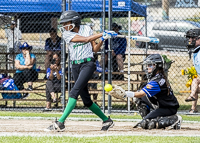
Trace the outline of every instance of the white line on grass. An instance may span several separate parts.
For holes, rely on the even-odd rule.
[[[20,117],[4,116],[0,116],[0,119],[16,119],[31,120],[55,120],[55,117]],[[103,121],[99,118],[82,118],[70,117],[66,119],[69,119],[67,120],[76,121]],[[140,119],[113,119],[114,121],[125,122],[138,122],[142,120]],[[183,120],[183,122],[188,123],[200,123],[200,121],[187,121]]]
[[[132,133],[129,135],[127,133],[125,134],[106,134],[109,133],[109,131],[105,134],[91,135],[85,135],[81,134],[79,135],[63,134],[55,134],[43,133],[45,132],[41,133],[25,133],[11,132],[13,133],[9,132],[0,132],[0,136],[14,136],[29,137],[27,136],[36,137],[43,137],[47,136],[58,137],[100,137],[113,136],[154,136],[159,137],[157,136],[162,137],[182,137],[180,136],[185,137],[200,137],[200,135],[178,135],[180,134],[174,135],[161,135],[155,134],[157,135],[150,134],[150,135],[138,133]]]

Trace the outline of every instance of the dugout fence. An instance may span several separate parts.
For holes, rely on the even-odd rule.
[[[192,28],[199,28],[199,7],[198,2],[194,1],[191,5],[184,1],[181,3],[178,1],[147,1],[149,2],[126,0],[122,1],[116,0],[108,1],[98,0],[94,1],[88,0],[87,1],[77,0],[66,1],[66,6],[63,0],[41,0],[36,1],[14,0],[8,1],[0,0],[1,4],[0,9],[0,23],[1,27],[0,31],[0,74],[7,74],[13,78],[16,71],[15,62],[16,55],[20,53],[19,46],[25,42],[34,47],[31,52],[36,56],[36,68],[38,72],[38,80],[33,82],[33,91],[24,90],[20,91],[22,95],[27,93],[31,94],[25,99],[6,99],[2,97],[0,100],[1,110],[25,109],[30,110],[43,110],[46,106],[46,84],[47,80],[43,78],[46,76],[45,61],[47,54],[45,47],[46,39],[50,37],[49,32],[50,28],[56,28],[58,37],[62,36],[58,29],[58,24],[60,15],[63,10],[62,6],[65,5],[66,9],[76,10],[82,17],[82,24],[91,26],[94,33],[99,33],[105,30],[112,30],[113,23],[117,24],[120,33],[124,35],[153,36],[160,39],[160,44],[138,42],[126,39],[125,53],[121,57],[117,57],[112,54],[113,49],[116,53],[117,42],[112,40],[108,42],[110,46],[110,50],[104,48],[95,55],[97,68],[100,64],[104,70],[101,72],[95,71],[89,83],[88,87],[92,98],[101,108],[105,112],[116,112],[125,113],[137,111],[135,105],[131,102],[126,102],[111,98],[108,95],[103,89],[105,83],[109,83],[116,84],[122,87],[126,90],[131,90],[135,91],[140,89],[140,85],[145,82],[144,74],[141,63],[148,54],[158,53],[166,56],[172,63],[168,71],[168,78],[176,96],[180,104],[180,110],[189,110],[192,103],[187,103],[183,100],[189,95],[190,89],[185,85],[188,81],[187,76],[181,75],[181,70],[193,66],[192,60],[188,61],[188,56],[186,48],[184,45],[184,36],[186,31]],[[58,93],[59,102],[51,104],[53,110],[63,110],[68,98],[68,91],[72,88],[74,83],[73,78],[70,73],[70,68],[66,72],[63,86],[66,90],[64,97],[61,93]],[[87,108],[82,103],[80,98],[76,107],[76,112],[87,112]],[[16,30],[12,31],[12,21],[14,21]],[[108,52],[108,64],[104,59],[107,55]],[[63,62],[66,68],[70,62]],[[0,93],[9,94],[4,92],[9,92],[2,89]],[[123,64],[118,63],[120,58],[122,58]],[[28,88],[28,84],[26,82],[23,87]],[[123,67],[124,72],[120,72],[120,67]],[[63,59],[65,55],[62,51]],[[19,92],[15,91],[14,95]]]

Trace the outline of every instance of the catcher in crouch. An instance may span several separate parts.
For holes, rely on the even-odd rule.
[[[144,68],[148,81],[146,85],[139,91],[135,92],[127,91],[125,92],[122,88],[115,85],[114,84],[113,90],[109,92],[109,96],[110,95],[116,98],[126,99],[126,97],[128,97],[133,98],[139,112],[143,119],[142,121],[138,123],[135,127],[139,126],[140,127],[144,129],[149,129],[170,127],[176,129],[180,129],[181,127],[182,117],[176,114],[179,107],[179,103],[174,95],[166,76],[165,77],[164,70],[164,61],[162,56],[158,54],[154,54],[150,55],[144,60],[143,65],[144,63]]]

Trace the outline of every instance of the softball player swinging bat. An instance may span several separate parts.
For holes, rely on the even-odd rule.
[[[81,20],[80,16],[77,12],[70,10],[63,12],[60,18],[60,23],[62,26],[60,29],[63,35],[63,39],[67,42],[70,53],[70,59],[72,66],[72,74],[75,81],[75,84],[69,94],[69,97],[67,105],[63,114],[59,120],[55,122],[45,130],[49,131],[54,130],[60,131],[64,131],[65,127],[64,122],[74,108],[76,104],[78,96],[80,95],[85,106],[89,108],[92,112],[102,119],[103,123],[101,130],[105,131],[114,126],[113,120],[106,116],[96,104],[92,102],[91,98],[88,91],[87,85],[89,80],[93,74],[95,70],[95,61],[93,57],[93,52],[98,52],[103,43],[104,40],[114,37],[117,35],[114,31],[109,31],[93,35],[93,31],[89,26],[85,25],[81,25]],[[99,38],[101,38],[101,42],[97,44],[94,41]]]
[[[133,98],[139,112],[143,119],[142,121],[138,123],[135,127],[139,126],[145,129],[163,128],[167,127],[176,129],[180,129],[181,127],[182,117],[176,114],[179,107],[179,103],[174,95],[167,78],[164,73],[164,60],[161,55],[157,54],[153,54],[149,56],[144,60],[143,64],[145,68],[144,68],[148,81],[146,85],[139,91],[135,92],[127,91],[125,92],[122,88],[115,85],[112,91],[109,92],[109,96],[110,95],[114,97],[124,99],[127,97]]]

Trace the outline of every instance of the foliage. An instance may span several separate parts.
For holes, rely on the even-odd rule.
[[[182,69],[181,72],[182,75],[187,75],[188,80],[186,84],[186,87],[190,87],[192,83],[192,81],[193,79],[198,77],[197,72],[194,66],[190,67],[189,66],[186,70]]]

